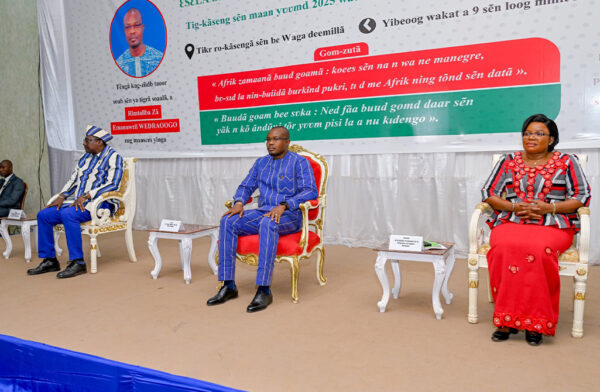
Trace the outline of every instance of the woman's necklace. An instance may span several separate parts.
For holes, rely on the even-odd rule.
[[[546,195],[551,191],[552,179],[556,170],[563,169],[565,163],[560,159],[560,153],[557,151],[552,152],[549,158],[547,157],[533,161],[529,161],[525,166],[525,159],[521,151],[515,153],[515,159],[507,164],[514,173],[514,180],[513,184],[517,195],[520,199],[526,202],[530,202],[536,198],[545,201]],[[539,180],[543,182],[543,187],[540,192],[537,186],[539,194],[535,195],[536,185],[536,178],[538,174],[543,178]],[[537,162],[542,162],[547,159],[544,165],[536,165]],[[534,167],[530,167],[527,165],[534,165]]]
[[[545,155],[545,156],[536,160],[532,160],[528,158],[523,157],[527,164],[531,166],[536,166],[542,163],[544,163],[549,159],[548,155]]]

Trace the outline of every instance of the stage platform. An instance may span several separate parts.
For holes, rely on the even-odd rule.
[[[134,237],[138,263],[129,263],[122,233],[107,234],[98,238],[102,256],[98,262],[98,272],[60,281],[53,273],[30,277],[25,272],[40,262],[35,256],[30,264],[25,262],[23,245],[19,236],[13,236],[14,248],[10,259],[0,259],[0,333],[131,364],[245,390],[266,392],[275,391],[504,391],[508,390],[597,391],[597,371],[600,360],[600,267],[591,267],[586,302],[583,339],[571,339],[572,305],[572,281],[562,277],[561,312],[556,338],[546,338],[540,347],[527,346],[522,333],[503,343],[491,342],[493,306],[486,299],[487,274],[482,274],[479,300],[480,324],[467,323],[467,267],[464,259],[458,259],[448,286],[455,297],[451,305],[444,304],[444,318],[436,321],[431,304],[433,269],[430,264],[402,262],[403,284],[399,299],[391,299],[385,313],[380,313],[377,304],[381,297],[381,287],[374,270],[376,252],[369,249],[327,245],[325,267],[328,284],[320,287],[315,276],[315,258],[301,264],[299,286],[299,303],[293,304],[290,297],[290,273],[288,264],[277,264],[273,282],[274,303],[265,311],[249,315],[245,310],[254,294],[254,269],[244,264],[237,266],[238,298],[219,306],[206,307],[206,300],[216,292],[217,280],[206,263],[210,238],[194,239],[191,284],[186,285],[179,264],[179,250],[175,241],[158,240],[164,266],[157,281],[151,278],[154,261],[147,247],[148,232],[136,230]],[[67,265],[63,254],[60,267]]]

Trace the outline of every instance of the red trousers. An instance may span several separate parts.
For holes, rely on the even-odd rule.
[[[554,336],[559,313],[560,283],[558,263],[558,256],[571,246],[575,231],[571,229],[560,229],[555,227],[512,223],[501,223],[492,229],[490,239],[490,249],[487,255],[492,293],[495,304],[493,320],[496,327],[510,327],[538,332]]]

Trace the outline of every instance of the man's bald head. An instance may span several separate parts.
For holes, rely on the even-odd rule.
[[[135,8],[131,8],[125,13],[124,18],[124,22],[128,16],[130,17],[139,18],[139,22],[143,24],[141,12],[137,9]]]
[[[290,137],[288,129],[283,126],[276,126],[271,129],[272,130],[278,130],[280,131],[279,135],[288,139],[290,138]]]

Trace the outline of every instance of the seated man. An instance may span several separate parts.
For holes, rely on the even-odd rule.
[[[59,262],[56,258],[54,245],[53,226],[57,224],[63,224],[66,237],[70,263],[65,270],[58,273],[57,278],[66,278],[76,276],[86,272],[86,266],[83,256],[80,223],[91,220],[90,201],[98,197],[103,193],[118,190],[123,172],[123,159],[117,152],[105,143],[112,139],[111,134],[103,129],[93,126],[88,126],[83,145],[86,152],[79,160],[70,178],[61,191],[58,197],[37,215],[38,227],[38,257],[44,259],[38,267],[26,271],[30,276],[60,270]],[[105,201],[99,206],[114,212],[119,207],[117,202]]]
[[[259,245],[258,266],[256,282],[258,289],[254,298],[247,308],[248,313],[265,309],[272,301],[270,287],[279,236],[297,232],[301,229],[302,219],[300,204],[317,198],[318,194],[313,172],[307,160],[296,153],[288,151],[289,143],[289,132],[285,127],[277,126],[270,130],[266,139],[268,155],[257,159],[249,173],[238,188],[234,198],[234,205],[222,217],[220,227],[218,279],[224,283],[218,293],[207,301],[207,306],[220,304],[239,295],[234,281],[236,252],[239,236],[259,234]],[[257,188],[259,189],[258,208],[245,212],[243,207]]]
[[[11,160],[3,160],[0,164],[0,176],[5,177],[0,182],[0,217],[5,217],[9,215],[10,209],[20,209],[21,200],[25,191],[25,185],[23,181],[15,175],[13,173],[13,166]]]

